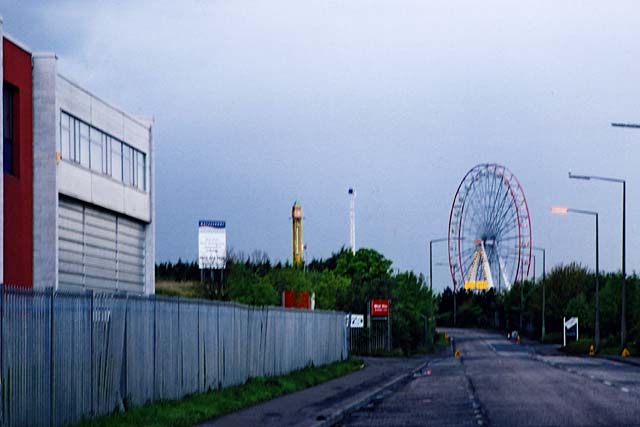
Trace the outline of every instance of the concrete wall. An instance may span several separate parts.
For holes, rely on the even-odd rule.
[[[109,135],[120,140],[146,154],[146,192],[132,187],[110,177],[84,167],[77,163],[63,159],[57,163],[57,193],[119,213],[146,223],[145,260],[145,275],[144,294],[155,294],[155,162],[153,149],[152,132],[153,121],[134,117],[112,106],[65,77],[57,75],[55,84],[56,110],[55,126],[56,150],[60,148],[60,111],[64,111]]]
[[[33,279],[35,288],[57,287],[58,281],[58,185],[56,161],[59,133],[58,129],[59,117],[59,109],[56,104],[57,59],[53,53],[33,54],[33,132],[33,182],[34,190],[33,194],[34,214],[33,220],[34,240],[34,255]]]
[[[150,164],[152,160],[150,154],[151,143],[149,126],[131,117],[94,96],[62,76],[58,76],[56,83],[56,96],[59,109],[122,141],[146,154],[147,162],[146,172],[147,183],[150,184]],[[94,204],[148,223],[151,219],[150,191],[144,192],[124,184],[107,176],[90,170],[74,162],[63,159],[59,165],[59,192],[88,203]],[[56,124],[59,130],[59,119]]]
[[[155,189],[152,138],[152,122],[134,118],[99,99],[69,80],[57,74],[56,57],[51,54],[35,54],[33,62],[34,98],[34,201],[35,208],[34,231],[36,238],[34,250],[34,284],[40,288],[58,284],[58,195],[64,195],[138,220],[146,223],[145,283],[144,294],[153,294],[155,290],[155,254],[154,193]],[[116,138],[121,140],[146,154],[147,163],[146,172],[147,191],[144,192],[73,162],[63,159],[55,161],[60,149],[60,114],[61,110]]]

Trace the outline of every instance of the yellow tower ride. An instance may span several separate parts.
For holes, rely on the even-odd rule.
[[[292,238],[293,260],[293,265],[298,266],[302,265],[303,246],[302,229],[302,221],[303,217],[302,210],[302,206],[296,201],[293,206],[291,215],[292,219]]]

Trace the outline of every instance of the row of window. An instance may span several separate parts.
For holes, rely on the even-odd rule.
[[[75,162],[94,171],[110,177],[146,192],[146,155],[138,150],[66,113],[61,111],[61,143],[60,152],[62,158]]]

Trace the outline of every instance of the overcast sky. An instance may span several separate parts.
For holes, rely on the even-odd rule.
[[[547,266],[575,261],[594,266],[594,224],[587,216],[551,216],[549,206],[559,204],[600,211],[601,269],[620,269],[621,189],[619,185],[568,180],[567,171],[627,178],[628,183],[627,270],[640,270],[640,130],[611,128],[610,122],[640,122],[640,27],[637,20],[640,4],[633,1],[602,2],[424,1],[323,0],[259,1],[184,1],[40,2],[3,0],[0,8],[5,30],[35,51],[53,51],[59,55],[59,71],[127,112],[155,117],[157,200],[157,261],[197,258],[197,222],[199,218],[226,219],[229,245],[238,251],[265,250],[274,261],[291,258],[290,208],[296,199],[304,206],[304,239],[311,257],[325,257],[349,242],[348,186],[357,188],[357,245],[374,248],[394,260],[394,268],[428,272],[428,240],[446,236],[450,207],[458,184],[468,169],[481,162],[503,163],[517,175],[530,203],[534,245],[547,247]],[[437,289],[450,284],[445,244],[436,246],[434,284]]]

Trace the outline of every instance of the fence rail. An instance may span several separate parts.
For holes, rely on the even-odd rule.
[[[348,354],[348,342],[343,313],[318,311],[285,310],[277,307],[252,307],[238,304],[160,297],[139,297],[119,295],[26,290],[0,286],[0,426],[60,426],[77,422],[81,419],[109,413],[115,409],[161,399],[177,399],[189,394],[243,383],[250,377],[280,375],[312,364],[318,366],[346,358]]]

